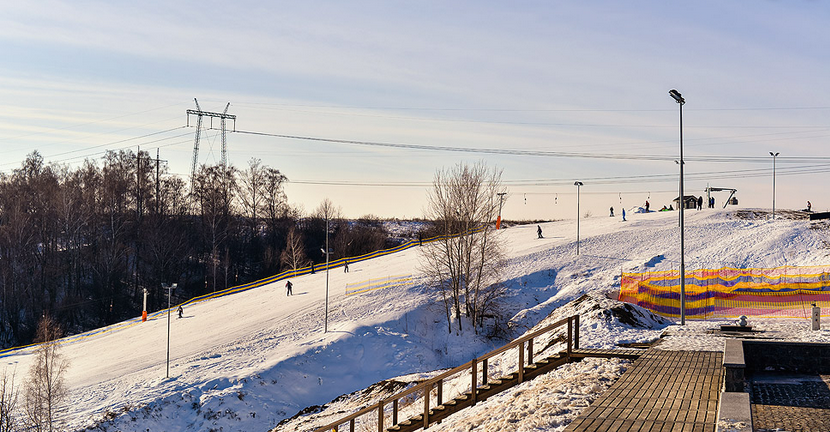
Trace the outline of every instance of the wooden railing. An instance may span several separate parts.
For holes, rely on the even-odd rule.
[[[391,427],[398,425],[398,414],[401,400],[405,398],[416,399],[418,395],[422,395],[423,399],[422,427],[425,429],[436,420],[430,418],[431,406],[435,409],[444,403],[444,383],[451,377],[469,372],[471,379],[470,391],[463,393],[471,398],[470,405],[475,405],[480,389],[488,384],[488,359],[513,349],[517,349],[518,357],[517,384],[524,381],[526,366],[534,364],[534,339],[552,332],[567,324],[567,333],[565,337],[566,349],[563,353],[566,361],[570,361],[572,350],[579,349],[579,315],[573,315],[520,338],[504,346],[472,360],[462,365],[440,374],[428,380],[378,402],[326,426],[315,429],[315,432],[338,431],[341,425],[349,424],[348,432],[355,432],[356,419],[377,413],[377,432],[385,432],[385,412],[391,405]],[[436,388],[435,404],[431,405],[430,394]],[[482,378],[479,382],[479,372]]]

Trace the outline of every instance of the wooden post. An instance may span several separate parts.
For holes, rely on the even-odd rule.
[[[393,402],[393,409],[392,426],[397,425],[398,421],[398,399],[394,399]]]
[[[528,340],[528,348],[527,350],[528,364],[532,364],[533,362],[533,340],[532,338]]]
[[[579,349],[579,332],[580,324],[579,326],[580,319],[579,315],[575,315],[575,334],[574,345],[574,349]]]
[[[472,405],[475,405],[477,401],[477,365],[478,361],[475,357],[472,361],[472,372],[471,374],[472,378],[471,395]]]
[[[438,389],[437,387],[437,405],[441,405],[443,404],[442,395],[443,383],[443,379],[442,379],[437,382]]]
[[[484,359],[482,362],[482,385],[486,385],[488,381],[488,359]]]
[[[384,425],[383,404],[383,400],[382,400],[378,402],[378,432],[384,432]]]
[[[568,320],[567,322],[568,326],[567,333],[567,356],[569,362],[571,357],[572,351],[572,333],[573,329],[572,322],[572,318],[568,316]]]
[[[429,425],[429,395],[431,388],[431,386],[425,383],[424,388],[424,411],[423,418],[424,424],[423,429],[427,429]]]
[[[524,342],[519,343],[519,357],[518,382],[519,384],[523,382],[524,374]]]
[[[355,432],[355,419],[351,419],[350,424],[350,432]]]

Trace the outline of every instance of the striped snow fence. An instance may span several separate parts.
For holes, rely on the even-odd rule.
[[[686,272],[685,279],[686,317],[690,319],[733,318],[743,315],[789,318],[810,318],[812,303],[822,308],[822,316],[830,316],[830,266],[784,266],[772,268],[740,268],[701,269]],[[639,273],[622,273],[619,300],[638,305],[666,317],[680,317],[680,272],[676,270]]]
[[[360,294],[381,289],[397,287],[405,287],[411,285],[413,282],[413,278],[411,274],[409,275],[405,275],[391,276],[383,278],[372,279],[352,284],[346,284],[345,289],[346,296]]]
[[[170,311],[174,313],[179,306],[193,305],[200,302],[242,292],[286,279],[306,275],[318,271],[341,267],[347,262],[350,264],[388,255],[415,247],[424,244],[484,231],[488,226],[483,225],[474,229],[461,233],[437,236],[419,240],[414,239],[392,248],[380,250],[358,256],[343,258],[329,262],[328,268],[325,263],[306,266],[300,269],[287,271],[255,281],[192,298],[184,302],[171,307]],[[134,326],[142,322],[142,317],[140,316],[105,327],[60,339],[58,343],[62,345],[68,345],[82,340]],[[34,350],[41,344],[37,343],[0,350],[0,358],[21,352],[29,352]],[[169,309],[162,309],[153,313],[148,313],[147,320],[152,320],[165,315]]]

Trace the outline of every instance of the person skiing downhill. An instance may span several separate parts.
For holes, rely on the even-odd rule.
[[[292,290],[293,284],[289,281],[287,281],[285,286],[286,286],[287,293],[286,294],[287,296],[292,295],[293,297],[293,293]]]
[[[182,318],[183,316],[183,309],[181,305],[179,305],[177,310],[178,314],[178,318]]]
[[[537,234],[539,239],[543,238],[541,226],[539,225],[537,225]]]

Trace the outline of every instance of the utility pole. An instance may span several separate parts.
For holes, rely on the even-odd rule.
[[[159,152],[159,148],[157,148],[157,156],[155,160],[156,164],[156,189],[155,208],[155,212],[157,216],[159,214],[160,192],[160,182],[159,184],[160,176],[160,165]]]

